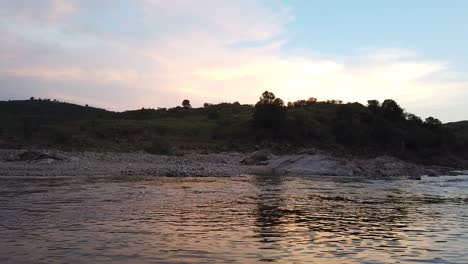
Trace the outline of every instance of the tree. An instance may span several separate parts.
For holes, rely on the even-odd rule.
[[[313,97],[310,97],[307,101],[308,106],[309,105],[314,104],[317,102],[317,98]]]
[[[380,111],[384,118],[390,121],[396,122],[397,121],[401,121],[405,119],[404,111],[395,101],[391,99],[386,99],[382,104],[380,108]]]
[[[429,117],[425,119],[424,126],[425,126],[431,129],[438,129],[442,127],[442,122],[439,120],[433,117]]]
[[[192,107],[189,100],[188,99],[184,99],[186,100],[183,100],[182,105],[183,107],[189,109],[187,108],[192,108]]]
[[[308,98],[310,99],[304,100],[298,100],[294,102],[288,102],[287,107],[291,108],[306,107],[315,104],[317,101],[317,99],[313,97]]]
[[[265,91],[262,95],[257,103],[257,105],[278,105],[283,106],[284,104],[283,100],[279,98],[276,98],[276,97],[273,92]]]
[[[292,104],[293,107],[303,107],[307,106],[307,102],[304,100],[298,100],[293,103]]]
[[[377,100],[368,100],[368,106],[367,104],[368,109],[374,113],[377,113],[379,110],[380,106],[380,102]]]
[[[255,106],[254,115],[253,117],[255,126],[263,129],[268,132],[272,132],[276,137],[280,129],[284,123],[286,119],[286,110],[282,99],[278,98],[271,92],[265,91],[262,95],[259,100]]]
[[[411,123],[419,125],[423,124],[423,123],[422,119],[414,114],[410,113],[406,113],[405,116],[406,116],[406,120],[410,122]]]
[[[333,99],[325,101],[327,104],[343,104],[343,101],[342,100]]]

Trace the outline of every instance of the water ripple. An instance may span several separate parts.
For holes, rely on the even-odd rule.
[[[420,181],[372,181],[346,178],[288,177],[261,177],[217,178],[167,178],[118,180],[77,178],[30,180],[0,179],[0,263],[129,263],[246,263],[263,262],[286,263],[468,263],[468,177],[424,178]]]

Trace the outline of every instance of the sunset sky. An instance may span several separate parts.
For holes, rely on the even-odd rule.
[[[330,0],[326,1],[304,0],[52,0],[0,0],[0,99],[49,98],[117,110],[164,107],[179,105],[184,98],[190,99],[193,106],[200,106],[205,102],[215,103],[224,101],[254,104],[263,91],[270,90],[287,102],[313,96],[320,100],[335,99],[364,103],[369,99],[394,98],[407,110],[423,117],[436,116],[445,122],[468,119],[468,1],[403,0],[383,1],[359,0]]]

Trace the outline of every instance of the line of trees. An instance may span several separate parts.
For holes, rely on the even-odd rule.
[[[277,97],[271,92],[265,91],[256,104],[254,109],[253,120],[255,131],[258,138],[276,141],[311,142],[319,145],[330,146],[336,144],[359,151],[378,151],[400,155],[405,155],[411,153],[428,154],[447,149],[451,142],[451,135],[443,129],[441,121],[433,117],[429,117],[424,120],[414,114],[408,113],[394,100],[388,99],[381,103],[376,100],[369,100],[367,106],[357,103],[349,103],[345,104],[340,100],[331,100],[320,103],[316,98],[312,97],[306,100],[299,100],[285,105],[283,100]]]

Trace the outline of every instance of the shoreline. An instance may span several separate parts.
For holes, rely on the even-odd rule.
[[[299,175],[322,176],[346,176],[379,179],[419,179],[423,176],[443,176],[458,175],[466,173],[449,167],[433,166],[427,166],[403,161],[393,157],[383,156],[371,159],[348,159],[335,157],[328,154],[313,154],[273,155],[265,150],[247,154],[236,152],[226,152],[213,154],[187,153],[181,156],[174,156],[154,155],[143,152],[133,153],[63,152],[52,150],[37,150],[33,151],[0,149],[0,177],[29,177],[40,178],[85,176],[90,177],[113,177],[130,176],[153,177],[163,176],[174,177],[232,177],[246,175]]]

